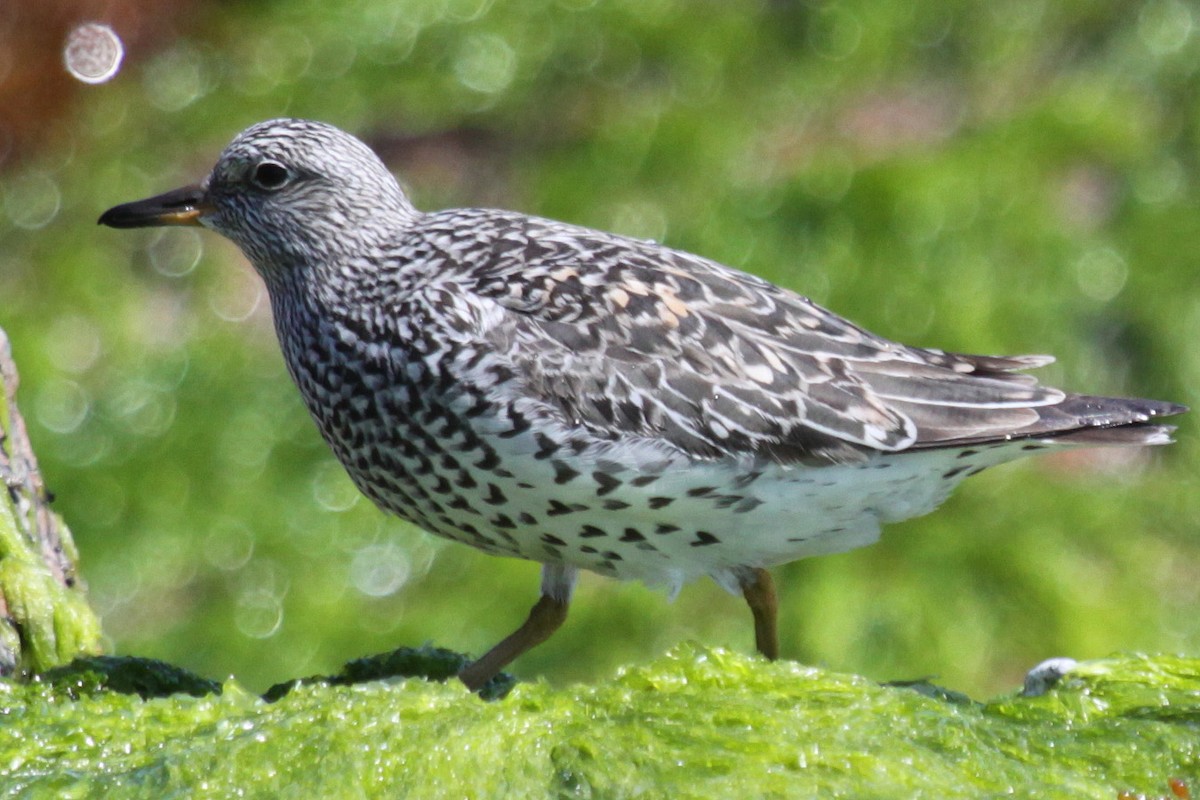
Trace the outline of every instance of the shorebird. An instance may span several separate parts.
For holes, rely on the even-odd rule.
[[[98,221],[115,228],[199,224],[235,241],[266,284],[286,365],[322,434],[359,489],[382,508],[437,535],[493,553],[542,563],[541,595],[522,626],[459,674],[475,690],[520,654],[544,641],[563,623],[579,569],[669,588],[706,575],[746,599],[753,615],[757,650],[770,659],[778,656],[775,591],[767,567],[862,546],[877,540],[881,525],[932,512],[959,482],[989,466],[1058,447],[1165,445],[1172,429],[1154,421],[1187,409],[1169,402],[1074,395],[1039,383],[1023,371],[1050,363],[1049,356],[980,356],[907,346],[870,333],[798,294],[719,263],[659,244],[509,211],[484,209],[419,212],[375,153],[358,139],[326,123],[276,118],[237,134],[203,183],[112,208]]]

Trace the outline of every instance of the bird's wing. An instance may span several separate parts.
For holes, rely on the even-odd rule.
[[[925,443],[990,437],[1037,422],[1035,407],[1060,402],[1064,395],[1014,371],[1048,363],[1048,357],[975,357],[906,347],[873,335],[800,296],[755,277],[662,245],[516,215],[491,242],[491,258],[472,272],[473,290],[507,310],[489,334],[498,350],[508,353],[528,392],[561,412],[566,420],[609,436],[641,435],[665,439],[702,458],[732,452],[757,452],[780,462],[860,460],[869,451],[894,451]]]

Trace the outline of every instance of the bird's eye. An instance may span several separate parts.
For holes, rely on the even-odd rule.
[[[287,184],[292,176],[286,167],[274,161],[263,161],[256,166],[251,175],[252,182],[258,187],[265,190],[277,190]]]

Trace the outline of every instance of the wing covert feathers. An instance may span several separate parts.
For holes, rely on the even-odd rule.
[[[905,346],[874,335],[793,292],[703,258],[655,244],[526,216],[487,211],[493,258],[469,268],[474,291],[506,310],[490,332],[496,346],[507,350],[528,391],[571,423],[583,425],[604,437],[641,436],[665,440],[700,458],[752,452],[783,462],[860,461],[872,452],[961,445],[1032,437],[1112,444],[1156,444],[1168,439],[1166,430],[1149,421],[1185,410],[1171,403],[1071,395],[1041,384],[1023,371],[1053,362],[1050,356],[976,356]]]

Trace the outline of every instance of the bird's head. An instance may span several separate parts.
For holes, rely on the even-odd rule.
[[[416,213],[391,174],[373,151],[356,138],[326,123],[293,119],[277,119],[253,125],[242,132],[224,149],[211,173],[201,183],[109,209],[100,218],[99,223],[117,228],[175,225],[198,225],[213,229],[235,242],[264,276],[293,265],[362,251],[391,233]]]

